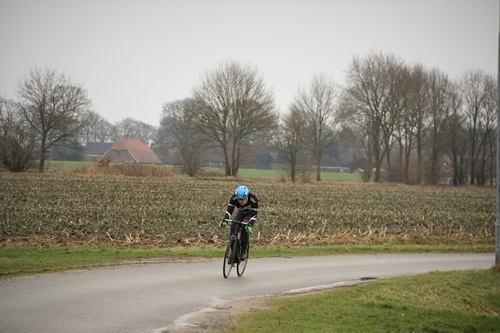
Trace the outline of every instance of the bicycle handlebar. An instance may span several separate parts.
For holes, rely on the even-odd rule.
[[[232,223],[238,223],[243,225],[247,225],[250,223],[248,222],[238,221],[230,219],[224,219],[225,222]]]

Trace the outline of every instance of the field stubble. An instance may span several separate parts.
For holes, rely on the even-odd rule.
[[[104,245],[169,247],[212,244],[221,246],[225,244],[227,230],[220,230],[216,225],[224,214],[229,197],[241,180],[230,178],[197,179],[178,176],[160,178],[130,177],[104,177],[100,176],[11,174],[2,173],[0,177],[0,246],[85,246]],[[495,207],[495,189],[489,187],[413,186],[394,184],[334,183],[289,183],[266,179],[245,181],[246,185],[259,197],[260,205],[257,227],[252,237],[254,244],[282,246],[303,245],[307,246],[345,244],[362,244],[379,245],[387,243],[412,244],[421,242],[438,243],[442,240],[470,243],[494,243]]]

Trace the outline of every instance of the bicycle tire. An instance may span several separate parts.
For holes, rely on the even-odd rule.
[[[231,244],[233,239],[231,238],[230,238],[227,246],[225,252],[223,264],[223,274],[224,278],[228,278],[229,276],[233,266],[234,266],[234,261],[235,261],[232,257],[233,251],[232,253]],[[229,259],[232,259],[232,263],[230,264],[228,263]]]
[[[237,274],[240,278],[242,276],[245,271],[248,262],[249,256],[249,240],[247,244],[246,245],[247,258],[243,261],[238,261],[237,266]]]

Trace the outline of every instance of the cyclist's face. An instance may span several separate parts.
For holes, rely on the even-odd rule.
[[[247,203],[248,199],[249,198],[247,198],[240,200],[239,198],[238,200],[239,204],[244,205]]]

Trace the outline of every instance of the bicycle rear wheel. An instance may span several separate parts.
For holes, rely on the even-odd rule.
[[[249,241],[246,245],[246,249],[247,255],[246,259],[243,261],[238,261],[237,268],[237,274],[240,278],[242,276],[246,268],[247,263],[249,258]],[[242,251],[244,250],[243,248]]]
[[[234,266],[234,259],[232,254],[233,254],[231,247],[232,243],[232,239],[230,239],[226,248],[223,264],[223,275],[225,279],[229,276],[233,266]],[[228,262],[231,260],[231,263]]]

